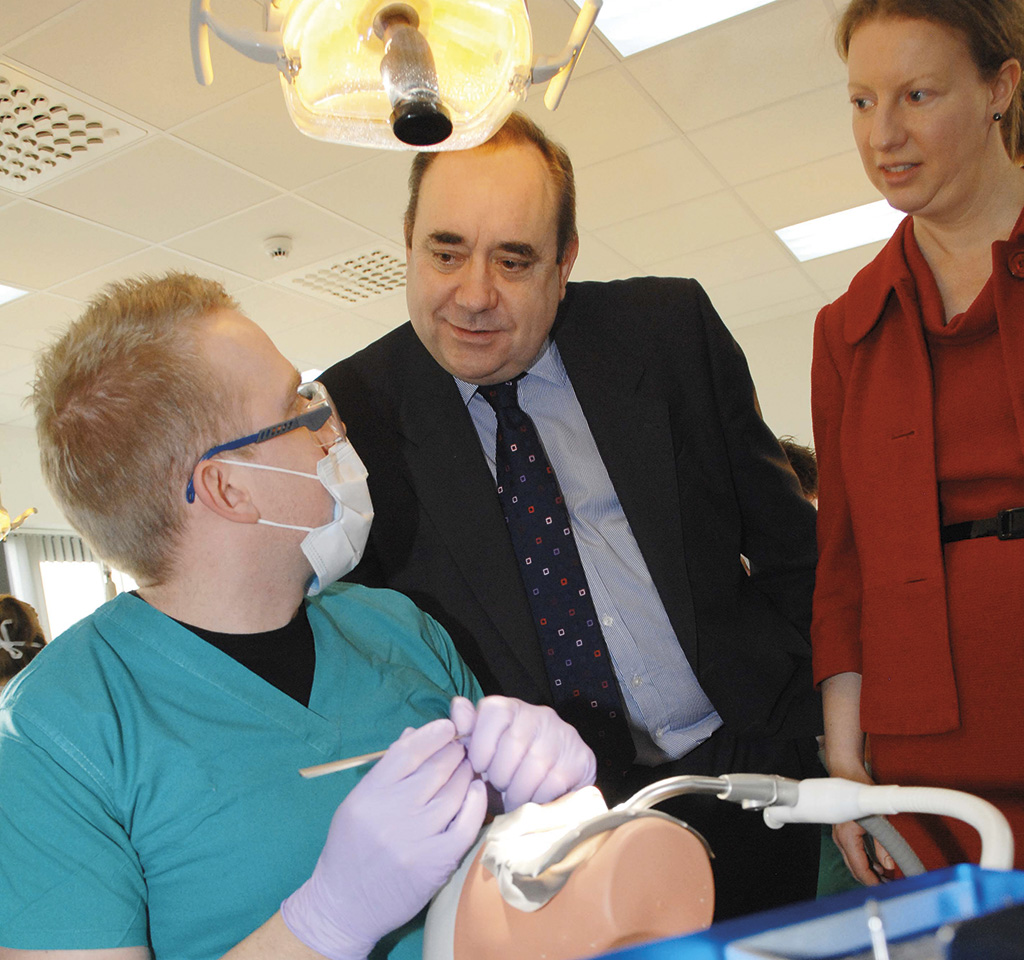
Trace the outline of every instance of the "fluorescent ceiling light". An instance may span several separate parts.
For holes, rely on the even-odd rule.
[[[891,237],[896,227],[906,215],[890,206],[885,200],[881,200],[777,230],[776,234],[797,258],[802,262],[814,259]]]
[[[1,305],[27,295],[28,291],[0,284],[0,305]]]
[[[773,0],[677,0],[605,0],[597,19],[596,27],[623,56],[630,55],[765,5]],[[573,0],[577,7],[581,6],[580,0]]]

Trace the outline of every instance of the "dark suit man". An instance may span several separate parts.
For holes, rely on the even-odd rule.
[[[683,773],[770,772],[796,777],[816,775],[813,735],[820,732],[820,704],[811,682],[808,634],[815,559],[814,514],[770,429],[762,422],[743,355],[696,282],[666,279],[570,284],[568,278],[577,254],[572,168],[567,156],[527,119],[515,114],[489,143],[473,150],[416,157],[406,227],[410,322],[322,375],[369,469],[376,514],[368,553],[354,577],[403,591],[444,624],[486,691],[557,704],[543,661],[536,623],[495,484],[495,413],[476,388],[518,378],[520,405],[533,420],[562,492],[621,695],[636,757],[625,779],[607,775],[599,782],[611,803],[656,779]],[[708,837],[716,854],[717,919],[815,895],[818,829],[794,827],[773,835],[756,815],[717,801],[682,798],[662,808],[685,816]]]

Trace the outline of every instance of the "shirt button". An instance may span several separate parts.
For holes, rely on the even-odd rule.
[[[1008,267],[1011,274],[1017,278],[1024,278],[1024,251],[1018,251],[1011,254],[1008,259]]]
[[[606,615],[602,617],[602,624],[605,626],[612,626],[614,623],[614,619],[610,615]]]
[[[639,675],[634,675],[631,680],[632,686],[637,687],[643,684],[643,678]]]
[[[659,740],[663,738],[666,731],[666,727],[659,727],[655,732],[655,737]]]

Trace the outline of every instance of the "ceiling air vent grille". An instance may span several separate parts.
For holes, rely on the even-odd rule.
[[[18,193],[24,193],[123,147],[146,135],[145,131],[95,107],[78,97],[13,68],[0,60],[0,188]]]
[[[405,288],[405,259],[400,248],[385,243],[334,257],[278,277],[274,281],[291,289],[340,305],[353,306],[378,300]]]

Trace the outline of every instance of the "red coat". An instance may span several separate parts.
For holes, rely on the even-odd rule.
[[[916,287],[903,254],[904,236],[913,222],[907,217],[878,257],[855,277],[847,293],[821,311],[816,321],[812,370],[812,406],[820,488],[818,526],[819,558],[812,630],[815,682],[844,671],[862,673],[861,722],[866,733],[921,734],[945,732],[959,728],[959,712],[951,659],[936,472],[931,368],[916,298]],[[1023,230],[1007,241],[993,244],[993,288],[1003,356],[1015,360],[1006,367],[1018,435],[1024,448],[1024,239]]]

